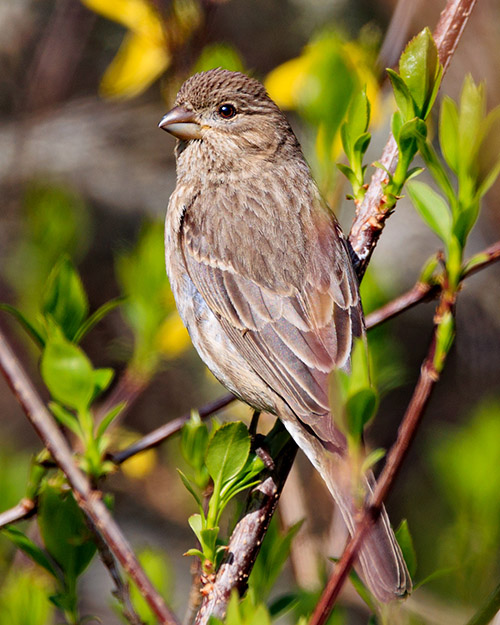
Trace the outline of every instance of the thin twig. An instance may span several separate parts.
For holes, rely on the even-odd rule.
[[[7,525],[25,520],[29,518],[36,513],[36,504],[34,500],[26,498],[23,498],[17,505],[5,511],[0,514],[0,529]]]
[[[109,459],[115,463],[120,464],[134,455],[151,448],[157,446],[174,434],[177,433],[190,418],[190,412],[171,421],[160,427],[154,430],[122,451],[116,452],[109,454]],[[199,409],[199,414],[202,419],[207,418],[221,410],[237,398],[231,394],[227,394]]]
[[[151,583],[119,528],[101,499],[101,493],[92,489],[88,480],[74,463],[71,450],[56,424],[40,398],[27,375],[0,330],[0,368],[5,378],[21,405],[32,425],[60,468],[64,472],[79,505],[132,579],[162,624],[169,625],[177,625],[178,621],[174,615],[167,607],[162,598]]]
[[[384,188],[388,170],[392,175],[395,171],[398,159],[398,148],[391,132],[379,162],[384,168],[377,168],[372,177],[361,206],[357,210],[356,215],[350,231],[349,240],[353,251],[357,257],[356,268],[359,279],[363,276],[370,259],[390,212],[385,209]],[[447,4],[442,13],[434,33],[434,39],[438,48],[439,57],[445,72],[448,67],[453,54],[473,8],[478,0],[448,0]]]
[[[323,593],[313,612],[309,625],[325,625],[340,591],[355,561],[361,545],[368,532],[376,522],[380,514],[386,497],[393,484],[406,456],[414,435],[421,420],[435,384],[439,378],[439,374],[434,365],[437,326],[436,324],[427,355],[423,363],[419,379],[399,429],[397,438],[388,455],[386,463],[377,482],[371,499],[364,511],[353,535],[349,540],[347,545],[331,576]],[[453,303],[445,303],[450,308]]]
[[[365,321],[368,330],[404,312],[425,301],[430,301],[438,297],[442,288],[438,278],[436,284],[431,284],[417,281],[411,289],[366,316]],[[461,280],[476,274],[483,269],[500,260],[500,240],[473,256],[473,259],[482,259],[471,264],[471,259],[465,263],[466,269],[463,274]]]
[[[101,560],[108,570],[115,585],[115,589],[113,593],[121,605],[123,615],[131,625],[145,625],[135,611],[132,604],[130,595],[129,586],[122,578],[118,569],[116,561],[108,545],[91,521],[87,518],[88,525],[93,534]]]
[[[410,290],[399,296],[371,313],[367,314],[365,318],[366,328],[371,329],[391,319],[425,301],[429,301],[433,299],[440,293],[441,289],[440,285],[436,284],[432,285],[418,281]]]

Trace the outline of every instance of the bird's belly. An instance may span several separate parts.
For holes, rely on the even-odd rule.
[[[167,272],[180,317],[188,331],[194,346],[203,361],[217,379],[230,391],[254,408],[276,414],[278,405],[281,401],[271,388],[259,377],[239,353],[223,330],[217,318],[208,306],[189,277],[182,263],[178,263],[175,253],[170,254],[167,248]],[[175,263],[178,270],[172,270]]]

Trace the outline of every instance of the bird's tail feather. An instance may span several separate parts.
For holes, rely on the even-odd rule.
[[[378,600],[386,602],[403,597],[411,592],[412,584],[410,576],[400,548],[390,524],[386,511],[384,507],[376,524],[365,537],[359,549],[356,567],[369,589]],[[318,468],[339,509],[351,535],[355,529],[355,516],[357,511],[354,502],[352,481],[349,477],[348,462],[336,456],[325,450],[323,460]],[[372,473],[362,478],[364,482],[365,497],[371,495],[375,481]]]

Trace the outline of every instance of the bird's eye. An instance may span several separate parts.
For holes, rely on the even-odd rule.
[[[221,117],[225,119],[230,119],[236,115],[236,109],[233,104],[229,104],[225,103],[227,104],[223,104],[218,108],[218,112]]]

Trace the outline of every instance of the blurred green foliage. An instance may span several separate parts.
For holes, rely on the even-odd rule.
[[[23,208],[24,215],[21,221],[22,230],[19,234],[17,246],[7,260],[4,270],[4,274],[15,294],[19,306],[27,316],[31,316],[38,308],[48,275],[62,255],[67,254],[76,261],[82,258],[89,244],[91,233],[90,220],[83,199],[73,191],[67,188],[41,182],[29,184],[24,197]]]
[[[500,475],[496,469],[500,454],[500,400],[489,399],[480,404],[461,426],[451,426],[441,431],[432,444],[429,456],[439,493],[449,513],[446,523],[441,529],[435,564],[437,568],[451,568],[451,572],[438,580],[438,586],[457,599],[475,604],[496,585],[500,571],[497,554],[500,543]]]

